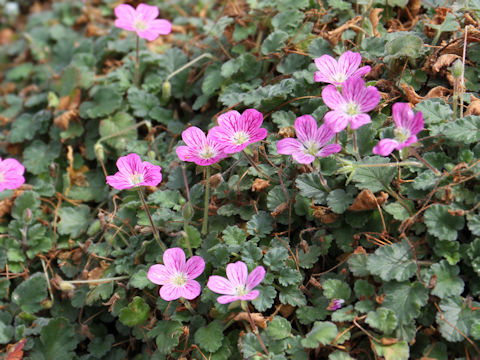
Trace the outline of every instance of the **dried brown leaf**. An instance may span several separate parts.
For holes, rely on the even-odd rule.
[[[381,19],[380,14],[385,10],[382,8],[375,8],[371,10],[369,14],[369,18],[372,25],[373,33],[375,37],[379,37],[381,35],[380,34],[377,29],[377,27],[379,23],[380,17]]]
[[[254,321],[255,325],[263,329],[267,329],[267,323],[266,319],[263,315],[262,313],[251,313],[252,320]],[[249,321],[248,313],[246,312],[239,312],[234,318],[235,321]]]
[[[362,16],[356,16],[356,17],[348,21],[344,24],[334,30],[333,30],[326,33],[328,34],[324,35],[324,38],[329,41],[332,46],[333,46],[337,45],[340,40],[343,33],[344,32],[354,26],[361,20],[362,20]]]
[[[432,70],[437,73],[443,68],[451,65],[455,60],[460,59],[460,56],[453,54],[444,54],[439,57],[436,61],[432,67]]]
[[[281,138],[291,138],[295,137],[295,131],[293,127],[291,126],[287,126],[289,127],[285,127],[281,128],[278,134]]]
[[[425,99],[432,98],[442,98],[446,100],[448,100],[449,96],[452,91],[452,90],[449,89],[442,86],[436,86],[429,91],[425,97]]]
[[[424,98],[418,95],[415,91],[413,87],[408,85],[404,83],[401,83],[400,85],[402,89],[403,89],[408,100],[411,104],[415,105],[423,100]]]
[[[256,178],[253,183],[252,186],[251,190],[254,192],[260,192],[269,187],[270,185],[270,184],[269,180],[259,179],[261,178]]]
[[[68,110],[59,115],[55,117],[54,121],[54,125],[58,127],[62,130],[64,131],[68,129],[70,121],[74,119],[78,118],[78,110],[74,109],[75,110]]]
[[[476,100],[476,101],[471,102],[468,106],[465,112],[465,115],[480,115],[480,100]]]
[[[388,198],[388,194],[384,192],[380,192],[379,196],[375,196],[371,191],[367,189],[363,189],[357,196],[354,201],[352,205],[347,210],[354,211],[362,211],[376,209],[377,205],[381,205],[386,202]]]

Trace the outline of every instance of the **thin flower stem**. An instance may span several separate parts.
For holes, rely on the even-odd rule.
[[[327,192],[331,192],[331,190],[328,185],[326,180],[323,176],[320,169],[319,168],[318,174],[321,182],[323,186]]]
[[[357,140],[356,133],[354,130],[352,134],[353,147],[354,155],[357,160],[358,160],[362,159],[360,157],[358,146]]]
[[[182,302],[182,303],[190,312],[190,313],[194,315],[195,313],[194,309],[193,308],[188,300],[183,298],[178,299]]]
[[[131,277],[129,276],[117,276],[119,277],[103,278],[99,279],[79,280],[72,280],[70,281],[64,280],[64,282],[72,284],[84,284],[95,283],[108,282],[122,280],[128,279]]]
[[[205,53],[201,55],[182,66],[174,71],[169,75],[167,77],[165,81],[169,81],[170,79],[176,75],[194,64],[204,58],[207,57],[211,59],[212,59],[216,58],[211,54],[209,53]]]
[[[461,86],[460,93],[460,116],[462,119],[463,115],[463,93],[465,90],[465,66],[466,56],[468,37],[468,30],[470,26],[471,25],[467,25],[465,28],[464,41],[463,47],[462,64]]]
[[[257,328],[251,316],[251,315],[248,304],[247,303],[246,310],[252,330],[256,336],[258,340],[266,355],[269,355],[269,352],[262,340],[260,336]]]
[[[136,87],[138,86],[139,74],[139,36],[137,36],[136,39],[136,50],[135,65],[135,69],[134,86]]]
[[[206,166],[206,176],[205,193],[204,212],[202,228],[201,232],[204,236],[207,234],[208,222],[209,198],[210,182],[210,166]]]
[[[261,170],[258,167],[252,158],[243,150],[244,151],[242,151],[244,155],[249,162],[257,171],[259,173],[268,179],[270,179],[271,178],[267,175]]]
[[[410,149],[411,154],[415,157],[431,170],[436,174],[434,175],[440,176],[442,175],[440,171],[439,171],[430,164],[419,154],[418,153],[415,149],[411,148]]]
[[[423,167],[423,164],[421,163],[416,162],[412,161],[407,161],[403,162],[393,163],[373,164],[356,164],[355,167],[358,168],[366,168],[383,167],[387,167],[406,166],[412,166]]]
[[[155,238],[155,239],[163,251],[164,252],[166,251],[166,247],[161,240],[157,229],[155,225],[151,216],[151,214],[145,200],[142,189],[138,187],[138,193],[148,218],[151,224],[153,233]]]

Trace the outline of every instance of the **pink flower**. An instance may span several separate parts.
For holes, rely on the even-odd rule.
[[[339,57],[338,62],[329,55],[324,55],[314,60],[319,71],[315,72],[314,77],[314,81],[319,82],[326,82],[340,87],[349,77],[360,77],[366,74],[371,70],[370,66],[365,66],[358,69],[361,62],[361,54],[347,51]]]
[[[327,308],[327,310],[334,311],[338,310],[342,308],[343,303],[345,303],[345,300],[341,299],[332,299]]]
[[[394,131],[395,139],[382,139],[372,150],[374,154],[386,156],[390,155],[395,149],[400,150],[407,146],[417,142],[417,134],[424,129],[424,124],[422,112],[414,113],[411,109],[408,103],[395,103],[393,106],[393,117],[396,127]]]
[[[210,133],[206,137],[204,132],[197,127],[193,126],[182,132],[182,138],[187,146],[179,146],[176,150],[178,157],[183,161],[192,162],[202,166],[207,166],[217,162],[226,156],[223,150],[225,145],[215,142]]]
[[[355,130],[371,121],[370,117],[366,112],[373,110],[378,104],[380,100],[380,95],[376,87],[372,86],[366,87],[364,81],[358,77],[354,77],[346,80],[342,88],[342,93],[333,85],[326,86],[322,92],[322,97],[324,102],[329,108],[334,110],[327,113],[324,118],[325,124],[331,127],[334,132],[338,133],[344,129],[349,125],[351,129]]]
[[[21,163],[14,159],[9,158],[2,161],[0,156],[0,191],[7,189],[15,189],[19,187],[25,183],[25,179],[23,175],[25,170],[24,166]]]
[[[180,248],[172,248],[166,250],[163,256],[163,265],[160,264],[152,265],[147,274],[148,279],[153,283],[158,285],[162,285],[159,292],[161,298],[167,301],[170,301],[182,298],[189,300],[195,299],[201,293],[201,286],[195,279],[203,273],[205,266],[204,260],[199,256],[192,256],[187,262],[184,251]]]
[[[168,20],[160,19],[156,19],[159,14],[159,11],[157,7],[144,4],[139,4],[136,9],[127,4],[121,4],[116,7],[114,11],[117,18],[115,21],[115,26],[128,31],[135,31],[139,37],[143,38],[149,41],[155,40],[160,35],[168,35],[171,31],[171,24]]]
[[[161,168],[146,161],[142,163],[140,156],[134,153],[118,158],[116,165],[119,170],[115,175],[107,176],[106,181],[108,184],[116,189],[121,190],[128,189],[140,186],[157,186],[162,180]]]
[[[277,142],[277,150],[279,154],[292,155],[294,160],[302,164],[309,164],[313,162],[316,157],[325,157],[331,154],[339,152],[341,150],[341,146],[337,144],[332,144],[326,145],[332,138],[336,134],[328,126],[323,125],[318,128],[315,119],[309,115],[304,115],[298,118],[297,118],[294,125],[298,139],[288,138],[283,139]]]
[[[225,145],[224,150],[225,154],[230,154],[242,151],[244,149],[250,144],[263,140],[267,135],[267,130],[261,127],[263,120],[263,114],[254,109],[247,109],[240,116],[240,113],[236,111],[230,111],[219,116],[218,121],[219,126],[212,127],[209,132],[213,140],[221,144]]]
[[[217,300],[220,304],[224,304],[239,300],[252,300],[258,297],[259,291],[253,289],[264,279],[266,271],[262,266],[259,266],[254,269],[248,275],[248,269],[245,263],[241,261],[236,261],[238,262],[228,264],[226,268],[227,280],[223,277],[215,275],[210,276],[208,281],[207,286],[211,291],[224,295],[217,298]]]

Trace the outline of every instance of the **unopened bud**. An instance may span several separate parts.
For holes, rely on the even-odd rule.
[[[67,281],[61,281],[59,285],[60,290],[62,291],[69,292],[75,290],[75,286],[71,283]]]
[[[104,148],[100,143],[96,143],[94,147],[94,150],[97,157],[101,162],[103,162],[105,157],[104,154]]]
[[[23,222],[26,223],[30,223],[33,217],[33,213],[31,209],[27,208],[26,208],[23,213]]]
[[[53,305],[53,301],[50,299],[46,299],[41,302],[41,305],[43,309],[50,309]]]
[[[171,94],[171,85],[169,81],[167,80],[163,83],[162,88],[162,96],[163,100],[167,101],[170,98]]]
[[[155,152],[153,150],[149,150],[151,151],[148,151],[147,155],[150,160],[155,160],[156,156]]]
[[[462,76],[463,68],[463,64],[461,60],[459,59],[457,60],[456,60],[452,67],[452,73],[455,78],[459,78]]]
[[[194,213],[194,211],[193,207],[190,202],[187,202],[184,206],[182,211],[185,220],[190,220],[192,217]]]
[[[47,96],[48,106],[49,108],[53,108],[56,109],[59,105],[59,99],[57,95],[54,92],[50,91]]]

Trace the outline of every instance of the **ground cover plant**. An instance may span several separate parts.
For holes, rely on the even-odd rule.
[[[468,359],[480,357],[480,181],[480,69],[480,1],[335,0],[151,1],[147,3],[106,0],[62,1],[0,1],[0,352],[5,359],[388,359]]]

